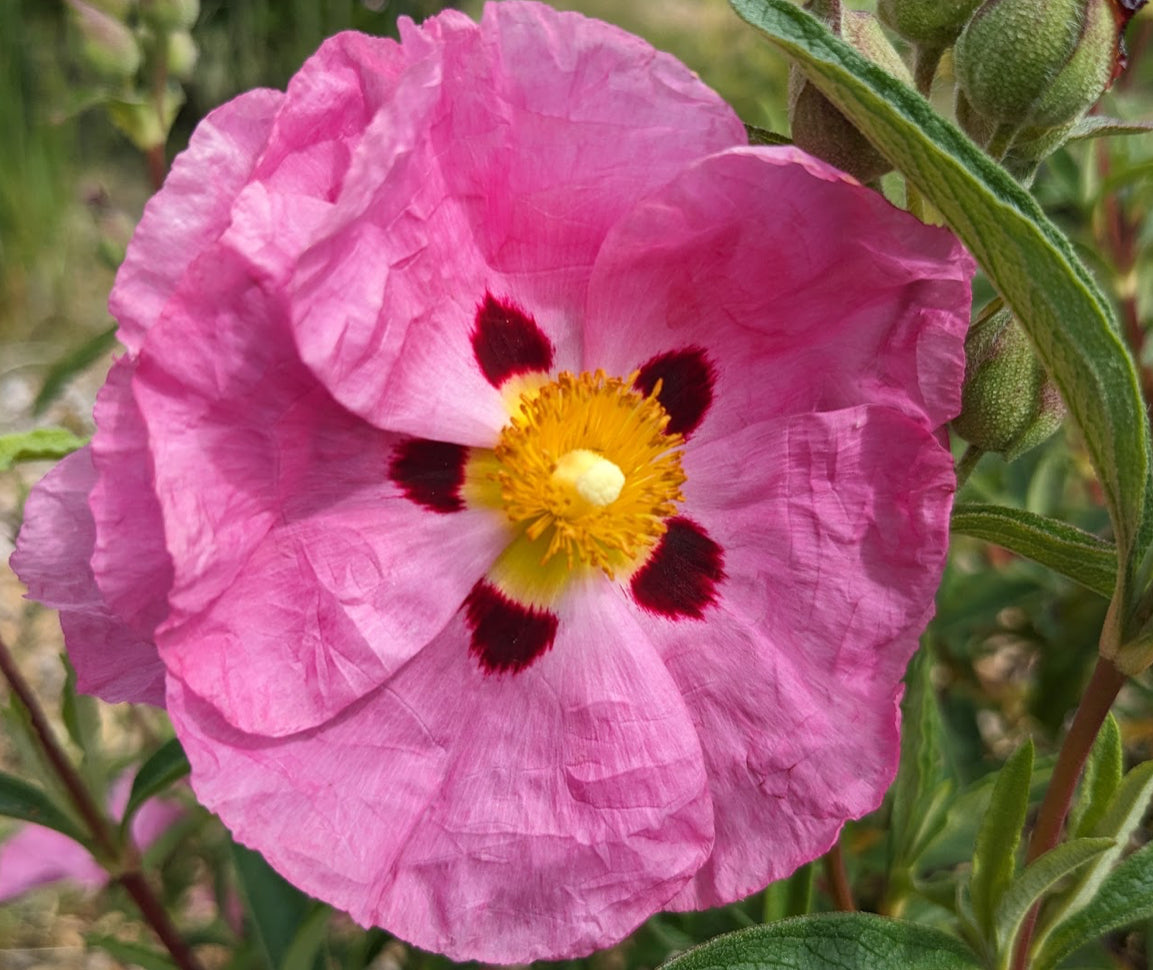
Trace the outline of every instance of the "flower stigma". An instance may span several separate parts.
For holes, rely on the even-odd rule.
[[[675,514],[685,479],[680,458],[681,435],[666,433],[670,418],[658,401],[659,385],[647,396],[634,388],[636,373],[623,380],[598,371],[578,375],[563,371],[553,381],[523,393],[494,450],[496,476],[502,509],[524,538],[534,548],[534,560],[542,567],[559,555],[570,572],[580,564],[602,570],[608,577],[636,566],[666,530],[665,520]]]

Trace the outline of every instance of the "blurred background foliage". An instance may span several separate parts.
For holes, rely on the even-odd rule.
[[[107,104],[125,93],[90,69],[77,25],[63,0],[0,0],[0,434],[52,423],[89,435],[91,403],[116,348],[106,301],[117,264],[152,187],[147,153],[110,122]],[[940,778],[962,793],[928,854],[934,869],[945,870],[967,859],[983,779],[1028,734],[1050,753],[1092,666],[1106,603],[1099,596],[994,547],[959,537],[938,600],[938,616],[928,635],[945,755]],[[413,953],[378,931],[364,937],[342,918],[304,901],[235,847],[185,793],[187,820],[148,851],[166,895],[209,966],[247,968],[275,963],[305,970],[334,960],[345,966],[440,966],[442,959]],[[1147,399],[1153,400],[1153,344],[1147,338],[1153,310],[1153,134],[1072,144],[1045,162],[1033,189],[1113,296],[1127,338],[1141,365]],[[326,35],[348,28],[394,36],[399,15],[422,19],[444,6],[434,0],[203,0],[190,34],[198,57],[181,82],[182,100],[163,151],[171,160],[205,112],[241,91],[256,86],[281,87]],[[724,0],[575,0],[554,4],[611,20],[677,55],[726,98],[749,124],[787,134],[787,65],[732,14]],[[0,967],[167,966],[118,889],[98,897],[77,890],[48,889],[0,907]],[[1010,466],[989,455],[965,487],[964,498],[1030,509],[1102,534],[1109,524],[1078,439],[1066,430]],[[823,873],[816,867],[741,904],[711,913],[656,917],[630,942],[587,961],[602,970],[657,964],[676,948],[807,905],[832,908]],[[20,600],[22,590],[5,565],[0,565],[0,632],[29,666],[42,696],[60,712],[77,709],[58,657],[61,639],[53,617]],[[92,732],[72,732],[72,751],[100,785],[165,738],[160,714],[116,708],[89,713]],[[885,874],[892,852],[886,807],[848,830],[849,868],[863,908],[893,909]],[[1129,28],[1131,67],[1100,106],[1108,114],[1131,120],[1153,118],[1153,15],[1147,7]],[[1153,689],[1147,676],[1125,689],[1117,708],[1128,761],[1153,758]],[[46,466],[31,465],[0,473],[0,563],[11,551],[25,491]],[[1143,931],[1117,935],[1077,959],[1083,967],[1141,967],[1153,949]],[[237,900],[260,893],[292,916],[281,941],[258,939],[246,929]],[[0,748],[4,768],[40,778],[36,755],[18,744],[19,730],[11,729]],[[918,898],[907,914],[942,923],[946,911]]]

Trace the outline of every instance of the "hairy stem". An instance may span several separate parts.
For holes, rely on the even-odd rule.
[[[1026,865],[1057,845],[1070,808],[1075,788],[1090,750],[1105,719],[1125,680],[1124,676],[1108,658],[1100,657],[1061,748],[1029,842]],[[1031,910],[1022,926],[1015,953],[1014,970],[1027,970],[1029,952],[1040,904]]]
[[[915,53],[914,66],[914,79],[917,90],[928,99],[944,50],[943,48],[928,46],[918,46]]]

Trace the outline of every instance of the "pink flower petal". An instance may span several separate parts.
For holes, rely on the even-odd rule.
[[[152,641],[142,636],[108,605],[96,583],[89,564],[95,545],[95,524],[87,501],[97,478],[88,446],[60,461],[30,493],[25,506],[25,518],[10,564],[28,588],[30,597],[60,611],[63,631],[79,689],[112,703],[126,701],[164,705],[164,670]]]
[[[156,627],[167,615],[167,594],[171,586],[173,570],[165,543],[163,521],[153,486],[153,468],[145,426],[130,387],[136,363],[127,356],[115,362],[96,401],[95,418],[98,430],[92,441],[92,461],[97,474],[88,500],[94,517],[95,537],[91,563],[95,580],[110,608],[146,640],[153,639]]]
[[[647,632],[657,643],[694,714],[709,774],[718,831],[712,857],[672,906],[690,909],[732,902],[826,851],[844,821],[874,810],[891,781],[897,764],[899,681],[929,616],[946,554],[953,483],[952,462],[930,432],[899,411],[871,406],[766,422],[686,453],[686,502],[724,550],[728,577],[719,585],[719,603],[706,622],[648,620]]]
[[[709,850],[711,826],[698,745],[682,699],[637,625],[612,603],[620,594],[576,596],[562,616],[556,648],[520,674],[488,674],[469,656],[467,632],[460,618],[379,690],[317,730],[278,740],[243,735],[230,728],[177,680],[170,695],[170,709],[193,766],[193,784],[202,802],[219,814],[239,840],[260,850],[289,880],[345,909],[359,922],[383,925],[413,943],[461,959],[507,962],[581,955],[627,933],[683,887]]]
[[[714,406],[695,433],[700,437],[721,435],[764,417],[872,403],[887,404],[916,414],[934,428],[957,414],[964,363],[961,341],[968,323],[968,293],[973,264],[950,233],[925,225],[839,173],[791,148],[735,148],[690,166],[681,177],[631,211],[611,232],[599,256],[590,290],[584,365],[626,374],[658,354],[693,346],[713,349],[718,373]]]
[[[488,4],[479,27],[456,15],[403,29],[404,47],[415,51],[389,102],[381,107],[356,151],[326,239],[309,252],[296,279],[294,320],[302,354],[338,400],[381,427],[464,444],[488,444],[507,416],[499,396],[485,379],[466,339],[486,292],[527,309],[557,350],[557,367],[580,365],[578,330],[591,266],[608,228],[637,199],[661,186],[692,158],[744,141],[744,130],[729,108],[680,64],[613,27],[531,3]]]
[[[108,306],[120,325],[118,337],[133,353],[138,352],[146,332],[158,318],[193,259],[228,227],[231,203],[249,178],[283,95],[271,90],[251,90],[212,112],[199,123],[186,151],[176,158],[163,188],[149,201],[120,269]]]

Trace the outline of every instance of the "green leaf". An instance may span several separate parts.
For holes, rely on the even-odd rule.
[[[988,808],[978,833],[972,863],[970,886],[975,922],[988,940],[993,938],[996,912],[1013,879],[1016,868],[1016,854],[1027,812],[1034,751],[1030,739],[1012,755],[998,773]]]
[[[96,699],[88,695],[78,694],[76,686],[76,672],[65,653],[61,658],[66,673],[61,702],[61,717],[70,738],[82,752],[86,763],[100,756],[100,716]]]
[[[750,145],[787,145],[792,144],[792,140],[786,136],[770,130],[751,125],[745,125],[746,132]]]
[[[123,825],[128,825],[132,817],[143,803],[188,774],[190,770],[190,765],[177,738],[172,738],[160,746],[142,765],[134,778],[128,802],[125,809]]]
[[[1135,367],[1104,294],[1065,238],[1026,191],[914,91],[873,64],[827,30],[819,21],[786,0],[729,0],[742,17],[761,30],[797,64],[806,76],[902,173],[940,211],[977,260],[1026,330],[1077,424],[1101,483],[1113,524],[1121,564],[1119,599],[1126,612],[1135,593],[1129,589],[1133,557],[1148,511],[1150,437]]]
[[[14,776],[0,772],[0,814],[41,825],[57,831],[83,844],[87,840],[75,822],[47,796],[44,791]]]
[[[1061,924],[1035,953],[1032,966],[1037,970],[1049,970],[1074,951],[1111,931],[1141,920],[1153,919],[1153,842],[1128,857],[1105,879],[1090,904]]]
[[[256,930],[271,970],[282,970],[300,928],[316,904],[314,900],[294,887],[268,865],[261,854],[233,842],[233,855],[247,911]]]
[[[1104,721],[1088,757],[1082,774],[1077,801],[1070,815],[1069,830],[1078,836],[1109,833],[1095,833],[1094,829],[1106,811],[1123,776],[1123,754],[1119,728],[1115,718],[1110,712]]]
[[[41,428],[34,431],[0,436],[0,471],[8,470],[18,463],[31,461],[60,459],[83,446],[86,441],[64,428]]]
[[[1146,815],[1153,795],[1153,761],[1145,761],[1128,772],[1114,791],[1105,810],[1086,834],[1098,838],[1110,839],[1112,843],[1062,896],[1053,912],[1049,914],[1042,932],[1037,935],[1039,939],[1073,913],[1089,904]]]
[[[60,394],[70,379],[78,374],[117,346],[116,334],[118,329],[114,326],[89,339],[78,347],[70,351],[51,365],[46,374],[42,385],[33,403],[33,415],[40,415]]]
[[[1027,913],[1049,888],[1062,878],[1077,870],[1115,845],[1113,839],[1081,838],[1068,841],[1043,854],[1027,867],[1006,891],[997,910],[995,939],[1002,954],[1006,953],[1012,945],[1018,930]]]
[[[747,929],[716,938],[666,962],[662,970],[876,970],[880,968],[915,968],[919,970],[970,970],[980,966],[974,954],[957,939],[927,926],[862,913],[812,915]]]
[[[941,780],[943,761],[942,738],[943,728],[931,678],[932,656],[927,644],[923,644],[910,663],[905,677],[906,691],[902,704],[901,750],[898,774],[892,789],[892,855],[888,883],[888,901],[892,915],[900,915],[900,905],[913,887],[915,863],[929,843],[944,825],[947,807],[952,794],[952,785]]]
[[[1064,522],[1023,510],[993,505],[962,503],[954,508],[951,524],[953,532],[990,542],[1047,567],[1108,599],[1113,593],[1117,572],[1116,548],[1109,542]]]
[[[1088,115],[1074,124],[1066,140],[1068,142],[1116,135],[1143,134],[1153,131],[1153,121],[1130,121],[1099,115]]]
[[[321,951],[328,938],[331,912],[327,907],[317,906],[303,921],[286,952],[280,970],[318,970],[321,966]]]

